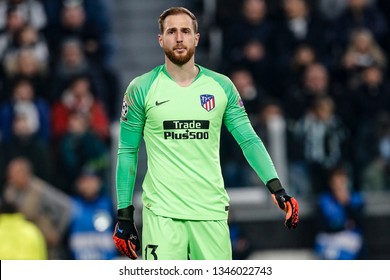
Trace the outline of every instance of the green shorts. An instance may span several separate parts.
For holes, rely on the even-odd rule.
[[[174,219],[155,215],[152,211],[144,207],[142,215],[143,217],[142,240],[142,257],[146,260],[232,260],[232,255],[229,228],[226,220],[188,220]]]

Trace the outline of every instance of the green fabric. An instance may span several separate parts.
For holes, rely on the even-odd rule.
[[[185,220],[175,219],[154,215],[156,214],[144,207],[142,217],[143,222],[142,237],[142,257],[146,260],[180,260],[187,260],[188,258],[192,260],[232,260],[232,254],[229,228],[226,220],[206,221]]]
[[[225,220],[229,212],[225,209],[229,204],[229,199],[225,189],[221,171],[219,154],[221,125],[224,124],[237,140],[249,162],[263,181],[277,177],[274,167],[262,143],[253,130],[236,89],[231,81],[225,76],[199,66],[201,72],[189,87],[182,87],[170,78],[163,65],[133,80],[126,91],[120,124],[119,144],[117,170],[117,181],[118,209],[124,208],[131,204],[137,166],[137,156],[140,140],[143,135],[145,141],[148,159],[147,163],[148,169],[144,179],[142,196],[143,204],[157,215],[180,219],[199,220]],[[209,107],[202,107],[201,98],[205,95],[212,96],[213,104]]]

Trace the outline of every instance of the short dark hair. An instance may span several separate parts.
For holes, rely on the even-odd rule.
[[[192,20],[195,33],[198,33],[198,24],[196,16],[193,13],[187,9],[183,7],[171,7],[162,12],[163,13],[159,16],[158,21],[160,33],[162,34],[164,30],[164,26],[163,25],[165,20],[168,16],[175,15],[185,14],[189,16]]]

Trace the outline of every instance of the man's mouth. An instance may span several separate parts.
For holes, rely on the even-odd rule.
[[[174,50],[177,51],[181,52],[186,50],[186,48],[182,46],[178,47],[175,47]]]

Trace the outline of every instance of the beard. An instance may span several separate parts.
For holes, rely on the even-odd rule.
[[[187,63],[193,56],[195,52],[195,47],[191,47],[193,48],[186,48],[187,51],[186,54],[176,54],[175,51],[167,48],[164,48],[164,52],[168,59],[173,63],[177,65],[181,66]]]

